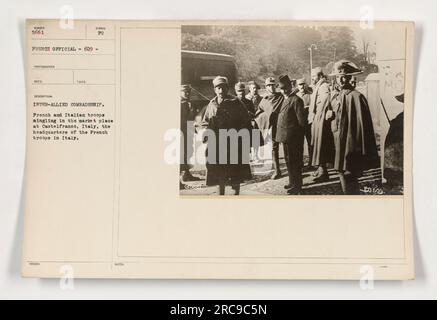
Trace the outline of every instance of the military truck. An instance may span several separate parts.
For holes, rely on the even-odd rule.
[[[230,55],[224,54],[205,52],[181,50],[181,78],[182,84],[190,84],[192,88],[191,102],[193,107],[198,115],[201,116],[203,110],[209,102],[215,95],[212,84],[212,80],[219,75],[227,77],[229,84],[230,92],[233,93],[234,86],[237,81],[237,70],[234,57]]]

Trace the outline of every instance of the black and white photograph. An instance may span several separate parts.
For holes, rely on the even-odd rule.
[[[254,196],[297,195],[403,195],[404,123],[403,113],[404,103],[406,59],[406,28],[401,25],[363,25],[359,23],[317,24],[310,25],[183,25],[181,40],[180,124],[181,128],[179,188],[181,195],[249,195]]]
[[[0,121],[2,158],[0,242],[0,300],[31,300],[138,299],[154,301],[145,313],[164,319],[223,317],[280,319],[293,312],[288,301],[317,300],[432,300],[437,298],[437,218],[436,175],[434,169],[437,109],[434,105],[437,46],[435,39],[437,1],[316,1],[307,2],[275,0],[264,3],[228,1],[128,1],[105,0],[45,1],[5,1],[1,12],[2,63]]]

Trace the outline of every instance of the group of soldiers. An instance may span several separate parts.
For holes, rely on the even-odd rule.
[[[238,162],[219,162],[220,152],[219,143],[214,139],[203,138],[206,144],[207,170],[206,185],[218,185],[218,194],[225,195],[225,186],[230,185],[237,196],[240,192],[240,184],[251,177],[250,165],[246,160],[245,153],[251,153],[253,161],[257,162],[259,147],[272,140],[273,179],[281,178],[279,154],[282,146],[288,174],[288,183],[284,187],[289,195],[301,194],[303,181],[303,154],[305,139],[307,144],[309,156],[308,168],[313,169],[313,182],[329,181],[328,168],[329,163],[338,172],[343,194],[360,194],[358,179],[364,170],[378,167],[379,160],[370,110],[365,96],[355,89],[356,75],[362,72],[353,62],[342,60],[335,63],[333,72],[329,76],[335,77],[334,83],[330,84],[321,68],[314,68],[311,73],[311,87],[306,83],[305,79],[293,80],[287,75],[280,75],[277,81],[273,76],[265,79],[265,96],[259,96],[259,86],[254,80],[248,83],[248,95],[244,83],[238,82],[235,86],[236,97],[230,95],[228,80],[224,77],[218,76],[213,81],[215,96],[203,110],[198,127],[207,129],[218,136],[220,130],[243,129],[259,132],[259,139],[253,139],[256,135],[251,134],[251,149],[244,148],[240,140],[238,144]],[[196,119],[189,101],[191,89],[190,84],[183,84],[181,88],[181,128],[186,127],[186,122]],[[184,161],[181,165],[181,188],[185,181],[198,180],[189,172],[188,159],[190,155],[184,150]],[[186,148],[188,142],[186,130],[182,129]],[[226,145],[227,151],[229,157],[230,146]],[[217,158],[211,161],[211,153]]]

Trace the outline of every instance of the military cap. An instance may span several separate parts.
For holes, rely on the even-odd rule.
[[[283,88],[292,86],[292,82],[288,76],[289,75],[280,75],[278,79],[279,84],[279,88]]]
[[[297,85],[306,84],[306,82],[305,78],[302,78],[297,80]]]
[[[248,86],[254,86],[258,89],[260,89],[260,86],[254,81],[250,81],[249,83],[248,81]]]
[[[341,60],[337,62],[334,65],[332,73],[330,76],[347,75],[356,75],[362,73],[363,71],[358,68],[353,62],[346,60]]]
[[[311,70],[311,75],[312,77],[316,76],[320,74],[323,74],[323,71],[321,67],[316,67]]]
[[[235,85],[235,89],[236,93],[238,91],[245,91],[245,84],[242,82],[237,82]]]
[[[276,85],[276,81],[274,77],[268,77],[267,79],[266,77],[265,83],[266,87],[268,85]]]
[[[221,76],[217,76],[213,81],[213,86],[216,87],[222,84],[224,84],[228,85],[228,79],[225,77]]]
[[[191,88],[190,84],[182,84],[181,86],[181,90],[191,90]]]

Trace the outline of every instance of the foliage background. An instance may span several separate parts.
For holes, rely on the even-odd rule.
[[[265,26],[183,26],[182,31],[182,50],[188,50],[221,53],[235,56],[240,80],[245,81],[256,79],[261,80],[268,76],[286,73],[293,78],[309,78],[310,66],[309,47],[314,44],[316,48],[313,52],[313,67],[321,66],[328,75],[331,71],[334,60],[346,59],[351,60],[364,70],[366,74],[375,71],[376,66],[371,63],[373,53],[369,51],[368,43],[361,43],[361,53],[356,44],[353,30],[347,27],[317,27],[277,26],[273,27]]]

